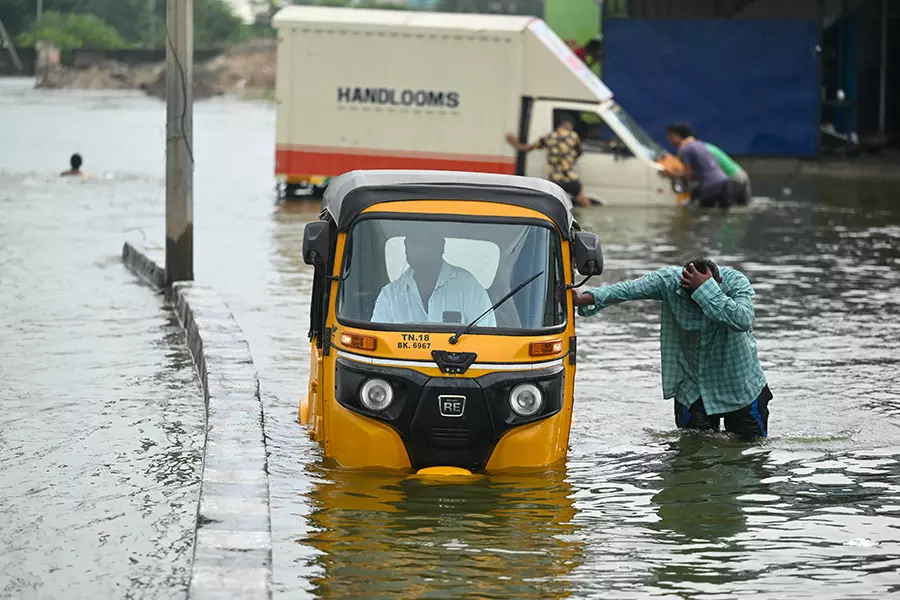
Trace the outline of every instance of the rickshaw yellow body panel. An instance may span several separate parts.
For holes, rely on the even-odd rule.
[[[325,440],[326,455],[342,466],[357,467],[382,467],[402,469],[411,469],[410,461],[402,441],[395,431],[388,426],[377,421],[351,412],[336,402],[330,401],[327,406],[331,409],[327,421]]]

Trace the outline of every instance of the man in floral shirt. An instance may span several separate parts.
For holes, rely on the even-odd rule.
[[[547,161],[549,174],[548,179],[562,188],[581,206],[586,207],[590,206],[590,202],[584,192],[582,184],[574,168],[575,163],[582,153],[580,137],[574,128],[575,120],[571,115],[566,114],[556,129],[538,140],[532,144],[522,144],[514,134],[507,135],[507,141],[520,152],[526,153],[536,149],[540,150],[547,149]]]

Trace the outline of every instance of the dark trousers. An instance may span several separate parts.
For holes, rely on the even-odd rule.
[[[703,208],[711,208],[716,207],[725,208],[729,208],[732,203],[731,187],[727,180],[719,183],[695,188],[692,192],[693,199]]]
[[[746,206],[749,202],[751,198],[751,190],[750,181],[746,173],[740,173],[728,179],[730,196],[732,204],[742,206]]]
[[[582,184],[580,180],[576,180],[572,181],[566,182],[561,182],[553,181],[558,185],[568,194],[574,199],[582,190]]]
[[[676,425],[680,429],[684,429],[708,431],[719,431],[721,421],[724,420],[725,431],[735,434],[744,439],[749,440],[767,437],[769,411],[768,404],[772,397],[769,387],[765,386],[760,396],[749,405],[740,409],[723,414],[711,415],[706,414],[702,399],[698,399],[688,408],[674,399],[674,408]]]

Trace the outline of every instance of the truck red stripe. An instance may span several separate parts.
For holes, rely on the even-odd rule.
[[[481,157],[449,154],[411,153],[400,153],[389,151],[366,150],[362,151],[345,151],[318,149],[282,148],[276,148],[276,174],[288,176],[322,176],[333,177],[348,171],[359,169],[403,169],[468,171],[504,174],[515,174],[515,162],[513,158],[487,156]]]

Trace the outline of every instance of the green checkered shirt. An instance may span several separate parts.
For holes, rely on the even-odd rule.
[[[760,394],[767,383],[758,358],[756,342],[752,332],[754,291],[747,277],[735,269],[720,268],[721,285],[711,278],[690,295],[681,288],[681,267],[668,267],[647,274],[641,278],[590,290],[595,304],[578,307],[579,316],[589,317],[609,306],[630,300],[649,299],[661,301],[661,352],[663,395],[665,399],[673,398],[687,407],[701,397],[707,414],[714,415],[733,411],[751,404]]]

